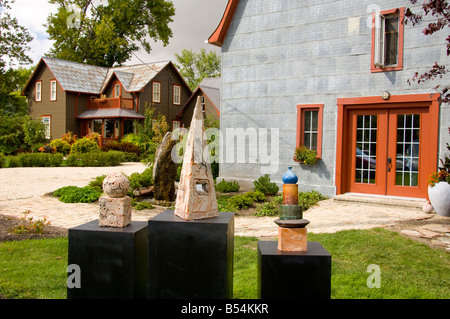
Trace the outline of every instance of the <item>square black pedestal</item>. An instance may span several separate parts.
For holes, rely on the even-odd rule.
[[[68,254],[68,265],[75,264],[80,267],[81,277],[81,288],[67,288],[67,295],[68,299],[83,298],[88,299],[93,298],[97,299],[116,298],[125,299],[146,298],[147,268],[147,222],[133,222],[124,228],[100,227],[98,219],[94,221],[69,229],[68,236],[69,241]]]
[[[258,298],[263,299],[303,299],[307,298],[312,299],[330,299],[331,287],[331,256],[319,242],[308,242],[308,250],[305,252],[279,252],[277,241],[260,241],[258,244]]]
[[[234,224],[234,213],[223,212],[217,217],[199,220],[186,221],[176,216],[172,210],[168,210],[148,221],[148,298],[157,299],[232,299],[233,287]]]

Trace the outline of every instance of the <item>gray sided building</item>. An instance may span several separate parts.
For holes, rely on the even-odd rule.
[[[419,5],[412,6],[408,1],[362,1],[338,0],[307,1],[263,0],[229,0],[221,22],[209,39],[209,43],[221,46],[222,56],[222,78],[220,118],[222,148],[219,178],[237,181],[252,188],[254,180],[267,172],[279,184],[284,173],[290,166],[299,178],[300,191],[314,190],[330,196],[346,193],[358,193],[427,198],[427,176],[438,168],[438,159],[446,155],[446,143],[450,143],[450,108],[448,102],[441,101],[440,94],[434,88],[438,85],[444,87],[450,84],[446,78],[423,83],[409,82],[416,72],[425,73],[437,62],[442,65],[450,65],[445,42],[447,35],[445,30],[427,37],[421,32],[429,22],[414,26],[404,23],[404,14],[407,7],[416,13],[423,13]],[[295,148],[303,145],[317,151],[319,160],[316,165],[309,166],[293,160]],[[264,150],[266,140],[269,146]]]

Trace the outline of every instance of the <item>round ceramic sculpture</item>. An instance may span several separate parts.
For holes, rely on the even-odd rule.
[[[282,179],[284,184],[296,184],[298,180],[298,178],[295,174],[295,173],[291,171],[292,167],[289,167],[287,172],[283,175]]]
[[[422,208],[424,213],[429,214],[431,214],[433,212],[433,208],[431,204],[432,203],[426,202],[423,206]]]
[[[118,173],[114,173],[106,176],[103,182],[103,189],[104,191],[109,197],[114,198],[118,198],[126,196],[130,188],[130,184],[128,178],[122,174]]]

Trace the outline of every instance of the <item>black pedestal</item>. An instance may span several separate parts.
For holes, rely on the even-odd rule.
[[[304,252],[280,252],[277,247],[277,241],[260,241],[258,244],[258,298],[263,299],[296,299],[300,298],[321,299],[330,299],[331,287],[331,255],[317,242],[308,242],[308,251]]]
[[[68,254],[68,263],[79,265],[81,273],[81,288],[67,288],[67,295],[68,299],[83,298],[93,298],[97,299],[110,298],[130,299],[135,298],[146,298],[147,268],[147,222],[133,222],[125,228],[98,227],[98,219],[94,221],[69,229],[68,236],[69,241]]]
[[[232,298],[233,286],[234,223],[234,214],[223,212],[217,217],[202,220],[186,221],[174,215],[173,210],[168,210],[149,220],[148,225],[149,240],[148,253],[148,298],[157,299],[194,299],[198,298],[207,299],[227,299]]]

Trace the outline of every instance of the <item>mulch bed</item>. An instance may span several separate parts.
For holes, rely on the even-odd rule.
[[[19,225],[24,222],[19,218],[10,216],[7,216],[0,214],[0,241],[11,241],[16,240],[35,239],[61,237],[67,236],[68,230],[63,228],[52,226],[51,225],[45,226],[43,234],[30,233],[13,234],[11,231],[12,228]]]

